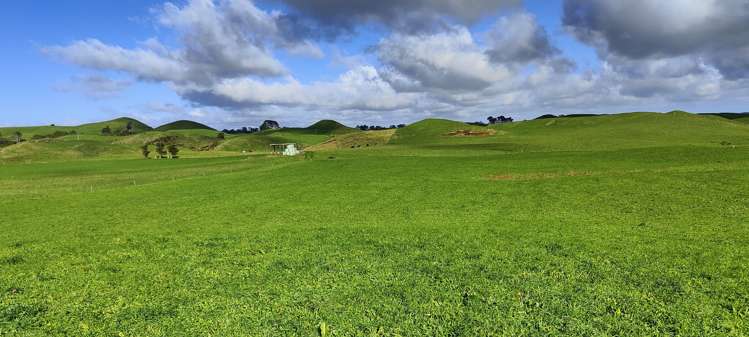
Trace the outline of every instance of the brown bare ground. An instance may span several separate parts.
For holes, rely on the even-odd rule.
[[[491,136],[496,134],[496,130],[457,130],[452,132],[448,133],[448,136],[473,137],[482,137]]]

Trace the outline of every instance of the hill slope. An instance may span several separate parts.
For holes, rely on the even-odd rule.
[[[211,130],[215,131],[215,129],[201,123],[196,122],[187,120],[180,120],[157,127],[155,130],[160,131],[186,130]]]
[[[682,145],[718,145],[722,143],[739,144],[749,144],[749,126],[716,116],[703,116],[680,112],[670,113],[631,113],[575,118],[558,118],[528,121],[492,126],[492,128],[505,133],[497,136],[504,142],[527,144],[533,149],[546,150],[575,150],[606,149]]]
[[[286,128],[262,131],[254,134],[237,136],[227,140],[215,149],[222,151],[242,151],[261,152],[268,151],[270,144],[285,143],[296,143],[306,147],[323,143],[338,135],[357,134],[361,132],[360,130],[347,127],[333,120],[322,120],[306,128]]]
[[[464,143],[469,139],[478,138],[482,138],[496,133],[496,131],[480,126],[469,125],[465,123],[442,119],[427,119],[397,130],[390,141],[390,144],[406,145],[410,144],[415,145],[453,143]],[[460,131],[470,132],[470,135],[466,133],[460,133]]]
[[[94,123],[84,124],[76,126],[42,126],[20,127],[12,127],[0,128],[0,134],[7,137],[17,131],[22,133],[25,139],[30,139],[35,136],[41,136],[50,135],[56,132],[70,132],[74,131],[79,134],[84,135],[100,135],[103,128],[109,126],[112,132],[116,133],[120,130],[125,130],[129,123],[132,127],[132,133],[138,133],[153,130],[151,127],[135,119],[129,118],[119,118],[117,119]]]
[[[308,130],[320,134],[327,134],[329,135],[356,132],[360,130],[351,128],[344,125],[336,121],[332,120],[322,120],[306,128]]]
[[[129,123],[132,127],[132,132],[137,133],[154,130],[151,127],[133,118],[118,118],[113,120],[95,123],[85,124],[78,126],[76,131],[82,134],[100,134],[103,128],[107,126],[111,128],[112,132],[116,133],[121,130],[125,130]]]

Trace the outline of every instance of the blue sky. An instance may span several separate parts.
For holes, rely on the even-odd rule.
[[[0,103],[0,125],[75,124],[129,115],[156,124],[182,118],[199,120],[222,128],[254,125],[266,118],[278,119],[287,124],[306,124],[318,118],[333,118],[349,123],[401,123],[433,116],[477,121],[497,111],[528,119],[544,113],[607,112],[642,110],[745,111],[747,103],[743,65],[725,67],[734,56],[742,57],[748,48],[742,44],[716,55],[708,54],[708,42],[699,42],[678,53],[656,50],[633,56],[626,49],[611,43],[617,36],[613,32],[637,29],[637,8],[621,15],[633,16],[615,28],[566,18],[564,6],[571,8],[581,1],[531,0],[519,4],[512,1],[482,1],[494,11],[476,18],[447,8],[438,0],[402,10],[408,13],[426,13],[439,19],[417,24],[449,28],[415,32],[402,27],[403,22],[416,27],[410,16],[395,24],[372,8],[372,13],[351,13],[362,19],[342,28],[326,21],[325,12],[290,1],[215,0],[214,7],[197,7],[199,0],[174,2],[175,16],[192,13],[238,17],[252,12],[233,12],[228,3],[242,3],[243,7],[263,13],[275,32],[283,30],[278,15],[293,14],[310,22],[312,29],[352,29],[335,37],[295,36],[257,37],[267,32],[244,32],[238,48],[260,49],[259,55],[281,65],[286,72],[268,76],[265,70],[239,62],[252,62],[252,58],[227,56],[226,70],[239,65],[243,70],[229,76],[219,67],[207,73],[210,80],[176,80],[171,78],[143,76],[138,59],[116,63],[94,60],[78,42],[95,39],[101,43],[98,56],[105,52],[145,50],[144,41],[157,39],[186,74],[196,69],[186,47],[185,36],[204,36],[198,21],[182,21],[178,24],[164,24],[165,2],[140,0],[124,1],[53,1],[9,2],[0,14],[5,29],[0,30],[0,71],[3,75],[0,88],[5,94]],[[601,0],[592,15],[605,19],[612,7],[611,1]],[[192,46],[210,53],[211,40]],[[694,70],[676,74],[660,70],[677,67]],[[688,10],[692,1],[678,0],[684,8],[674,7],[669,10]],[[589,41],[590,32],[596,33],[603,40]],[[218,31],[236,31],[236,27],[216,27]],[[646,11],[652,1],[638,0]],[[250,24],[237,27],[248,30],[255,26]],[[436,48],[431,56],[423,48]],[[298,46],[310,47],[300,54]],[[673,38],[674,31],[662,34]]]

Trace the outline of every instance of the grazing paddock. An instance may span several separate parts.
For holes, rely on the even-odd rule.
[[[426,155],[406,154],[403,148],[337,151],[311,159],[262,156],[184,159],[176,161],[112,160],[0,165],[0,333],[14,335],[110,335],[143,336],[198,335],[313,335],[323,326],[332,335],[436,336],[479,335],[746,335],[749,310],[749,147],[671,147],[578,152],[512,153],[472,151],[459,144],[460,151],[430,150]]]

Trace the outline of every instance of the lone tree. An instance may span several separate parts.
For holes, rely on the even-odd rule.
[[[278,122],[271,120],[265,120],[260,127],[260,130],[269,130],[280,129],[280,125]]]
[[[506,117],[502,115],[498,117],[489,116],[487,119],[490,125],[491,124],[506,123],[510,123],[514,121],[512,117]]]
[[[14,134],[15,140],[17,144],[22,142],[22,133],[19,131],[15,131]]]
[[[165,158],[167,153],[165,144],[161,142],[157,142],[156,144],[155,142],[155,149],[157,154],[157,158],[161,159]]]
[[[101,130],[101,134],[107,136],[112,135],[112,131],[108,124]]]
[[[174,159],[180,158],[178,156],[179,151],[180,151],[178,147],[174,144],[170,144],[167,149],[171,158]]]
[[[225,139],[225,134],[223,133],[218,133],[217,135],[217,139],[221,139],[221,140]]]
[[[126,130],[127,134],[131,134],[133,129],[133,125],[132,121],[128,121],[127,125],[126,126]]]
[[[149,148],[149,144],[144,144],[141,148],[142,154],[146,160],[151,158],[149,156],[151,152]]]

